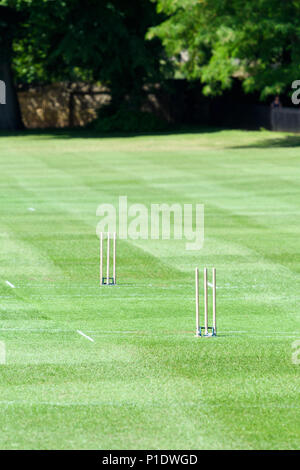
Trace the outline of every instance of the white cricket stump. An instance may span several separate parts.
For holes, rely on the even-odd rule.
[[[105,233],[101,232],[100,235],[100,286],[109,285],[116,285],[116,233],[111,234],[110,232]],[[106,241],[106,276],[104,276],[104,267],[105,259],[104,255],[105,247],[104,247]],[[111,256],[110,241],[112,238],[113,244],[112,254]],[[110,276],[111,270],[111,262],[112,264],[112,276]]]
[[[204,268],[203,273],[203,279],[204,283],[203,288],[204,312],[204,325],[202,326],[200,322],[199,303],[199,269],[195,267],[195,295],[196,317],[196,337],[212,337],[216,336],[217,329],[216,322],[216,268],[212,268],[212,326],[209,326],[209,321],[208,314],[209,316],[208,293],[208,272],[207,268]]]

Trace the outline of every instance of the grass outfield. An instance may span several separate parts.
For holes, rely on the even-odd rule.
[[[73,138],[67,134],[0,137],[1,228],[0,269],[0,340],[6,345],[6,364],[0,366],[0,449],[299,449],[299,366],[292,362],[293,342],[300,339],[300,240],[299,236],[300,194],[300,137],[263,132],[217,131],[208,133],[120,138]],[[101,203],[117,203],[119,195],[128,195],[128,203],[205,203],[205,246],[200,252],[184,251],[185,241],[118,241],[118,287],[98,288],[99,242],[95,235],[97,206]],[[211,339],[194,338],[194,267],[217,267],[218,337]],[[92,337],[94,343],[77,333],[77,329]]]

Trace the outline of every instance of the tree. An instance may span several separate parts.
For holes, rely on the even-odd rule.
[[[155,6],[148,0],[65,0],[2,0],[2,3],[8,4],[17,11],[22,12],[24,17],[19,34],[14,41],[14,52],[13,65],[18,81],[27,83],[42,82],[46,83],[58,81],[81,81],[100,82],[109,88],[112,96],[111,108],[117,110],[125,101],[129,106],[138,107],[142,99],[145,84],[157,81],[160,75],[160,58],[162,47],[159,40],[145,41],[145,35],[149,27],[158,23],[161,18],[157,15]]]
[[[14,10],[0,5],[0,80],[4,82],[6,93],[6,104],[0,105],[0,129],[15,130],[22,129],[23,127],[20,111],[11,67],[12,49],[12,42],[18,22],[21,20],[20,15]]]
[[[231,87],[234,76],[241,79],[246,92],[260,90],[262,99],[271,94],[276,94],[290,88],[293,80],[300,78],[300,0],[285,1],[279,0],[212,0],[156,0],[158,11],[167,14],[168,18],[159,25],[150,29],[147,38],[159,37],[162,41],[165,49],[182,75],[190,79],[200,79],[204,84],[204,94],[217,94]]]

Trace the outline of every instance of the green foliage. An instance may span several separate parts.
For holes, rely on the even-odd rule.
[[[246,91],[260,90],[262,99],[271,94],[279,93],[289,87],[292,81],[300,77],[300,0],[285,2],[278,0],[210,0],[157,0],[157,10],[170,16],[158,26],[151,28],[148,34],[149,39],[158,36],[163,42],[166,51],[183,75],[190,79],[199,79],[205,84],[204,93],[209,94],[217,94],[231,86],[233,77],[240,77]],[[186,60],[181,60],[183,52]]]

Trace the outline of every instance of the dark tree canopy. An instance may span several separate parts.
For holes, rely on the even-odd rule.
[[[54,0],[0,0],[1,5],[6,5],[0,18],[4,19],[4,13],[11,18],[19,16],[22,20],[18,23],[18,27],[1,33],[2,41],[13,44],[12,64],[18,83],[46,83],[60,81],[77,82],[75,81],[100,82],[111,89],[112,100],[111,106],[116,108],[125,101],[137,106],[142,99],[144,84],[157,82],[160,78],[160,60],[163,49],[159,40],[146,41],[145,36],[149,27],[158,23],[161,18],[156,12],[155,5],[148,0]]]
[[[18,80],[26,82],[45,82],[67,80],[99,81],[111,88],[113,93],[122,94],[126,92],[137,93],[144,83],[158,80],[161,49],[160,41],[156,39],[150,42],[144,39],[149,27],[158,23],[158,17],[154,5],[148,0],[87,0],[49,1],[33,0],[29,2],[25,0],[15,0],[14,4],[16,9],[27,13],[27,18],[22,25],[22,33],[14,43],[14,65]]]

